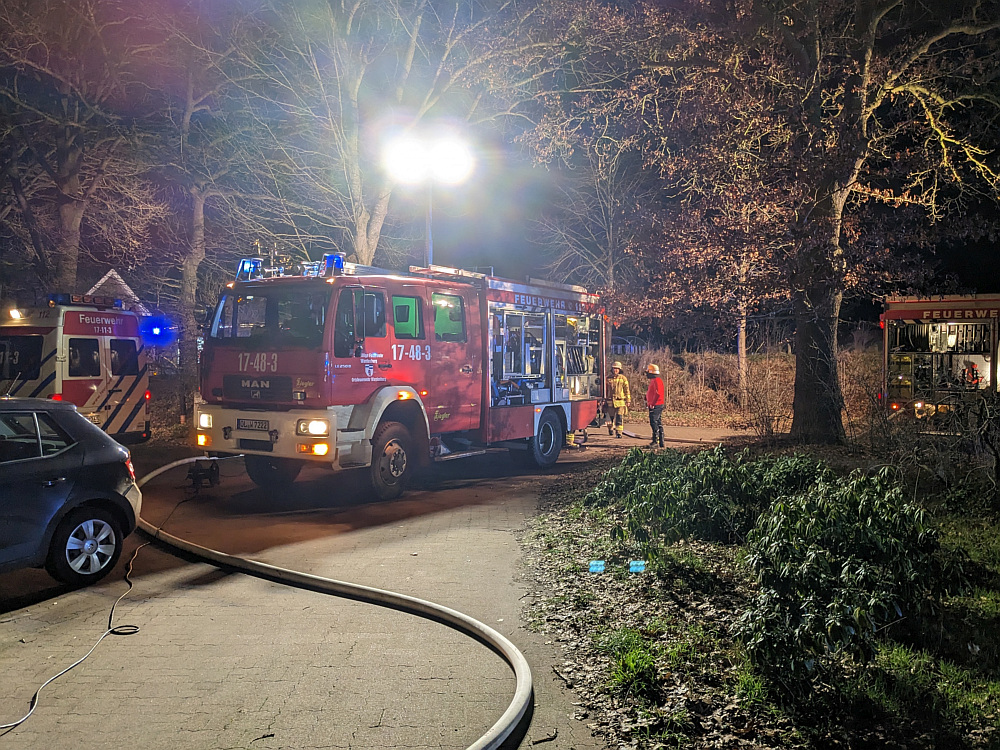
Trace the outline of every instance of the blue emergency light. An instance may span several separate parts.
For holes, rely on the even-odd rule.
[[[343,253],[325,253],[323,258],[324,277],[343,274],[345,266],[345,259]]]
[[[240,260],[237,268],[236,281],[249,281],[262,275],[263,261],[261,258],[245,258]]]
[[[140,319],[139,328],[140,336],[145,345],[161,347],[172,344],[177,338],[176,328],[171,320],[163,314],[155,313]]]

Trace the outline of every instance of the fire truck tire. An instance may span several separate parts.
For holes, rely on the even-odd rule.
[[[113,513],[106,509],[94,506],[86,506],[73,511],[59,524],[52,538],[45,567],[54,578],[64,583],[76,586],[89,584],[98,581],[113,569],[122,551],[123,535],[120,523]]]
[[[381,500],[390,500],[399,497],[405,489],[413,472],[413,461],[414,457],[410,433],[403,424],[396,422],[383,422],[376,430],[372,439],[372,460],[368,475],[368,483],[374,495]]]
[[[265,456],[245,455],[244,462],[247,474],[254,483],[261,488],[270,489],[280,488],[294,482],[302,467],[302,462],[292,459],[274,458]]]
[[[565,438],[565,431],[559,418],[552,410],[547,410],[540,417],[536,435],[530,439],[527,453],[530,461],[539,468],[546,468],[556,463],[560,454]]]

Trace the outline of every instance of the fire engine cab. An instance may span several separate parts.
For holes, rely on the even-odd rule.
[[[138,442],[150,437],[148,376],[145,351],[140,335],[138,314],[124,309],[120,300],[104,296],[57,294],[49,297],[48,306],[39,308],[17,308],[6,311],[0,323],[0,395],[45,398],[71,402],[92,422],[121,442]]]
[[[303,264],[292,271],[265,267],[261,258],[243,259],[208,322],[201,362],[201,393],[196,408],[197,444],[215,455],[243,454],[248,474],[257,485],[272,487],[291,483],[307,461],[339,469],[365,468],[373,492],[383,500],[399,496],[415,468],[500,447],[543,468],[556,462],[567,435],[586,429],[596,415],[604,384],[606,325],[599,299],[580,287],[534,280],[518,282],[463,270],[433,266],[399,273],[346,263],[341,254],[328,254],[322,261]]]

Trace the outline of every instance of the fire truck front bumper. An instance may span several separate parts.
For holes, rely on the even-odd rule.
[[[231,454],[245,453],[315,461],[326,464],[337,463],[337,422],[335,413],[298,410],[280,412],[232,409],[210,404],[198,403],[195,407],[196,442],[199,447],[214,453]]]

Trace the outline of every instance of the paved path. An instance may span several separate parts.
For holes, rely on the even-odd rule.
[[[465,748],[503,713],[513,693],[514,677],[504,662],[483,646],[439,624],[390,610],[288,588],[181,560],[151,545],[137,552],[133,591],[118,605],[114,623],[138,625],[138,635],[107,638],[83,664],[42,691],[34,717],[0,739],[0,750],[106,749],[126,747],[221,750],[225,748]],[[184,493],[184,468],[165,475],[145,489],[144,517],[176,535],[226,551],[315,574],[409,594],[457,609],[504,633],[525,653],[534,674],[536,710],[524,747],[585,750],[604,746],[574,714],[573,696],[551,671],[562,658],[556,646],[523,626],[520,603],[526,592],[516,536],[536,509],[538,481],[558,481],[560,470],[541,476],[515,477],[506,456],[492,455],[446,464],[439,475],[394,504],[361,501],[350,478],[308,470],[283,497],[270,496],[248,484],[237,461],[224,466],[221,487],[194,495]],[[125,559],[105,582],[84,591],[69,591],[53,586],[42,571],[0,575],[0,604],[27,585],[30,604],[0,615],[0,723],[19,718],[39,684],[84,654],[105,629],[112,604],[125,590]],[[621,450],[640,441],[595,434],[588,445],[596,451]],[[163,453],[136,452],[139,474],[171,458]],[[587,459],[589,451],[567,451],[563,463]],[[145,540],[134,534],[128,552]],[[695,431],[678,434],[697,443]]]

